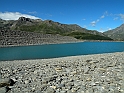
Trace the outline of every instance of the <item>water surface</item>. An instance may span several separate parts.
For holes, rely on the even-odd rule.
[[[72,43],[58,44],[42,45],[27,46],[23,46],[9,47],[0,48],[0,60],[19,60],[32,59],[36,59],[51,58],[62,57],[69,56],[84,55],[95,54],[108,53],[119,52],[123,52],[124,50],[124,42],[82,42],[78,43]]]

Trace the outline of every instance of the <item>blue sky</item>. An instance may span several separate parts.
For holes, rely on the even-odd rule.
[[[97,30],[101,32],[111,29],[113,29],[119,26],[124,23],[124,0],[0,0],[0,18],[3,19],[9,20],[9,19],[13,20],[17,20],[19,18],[17,17],[23,16],[36,19],[39,18],[43,20],[47,20],[47,19],[51,20],[65,24],[77,24],[81,26],[82,27],[92,30]]]

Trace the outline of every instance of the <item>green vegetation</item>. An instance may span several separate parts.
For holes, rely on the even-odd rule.
[[[99,35],[89,34],[91,33],[85,33],[77,31],[72,32],[71,30],[70,32],[66,31],[66,32],[60,28],[56,27],[56,25],[49,26],[46,24],[42,24],[38,25],[33,25],[31,26],[23,25],[19,27],[20,30],[23,31],[38,32],[46,34],[59,34],[65,36],[71,36],[76,38],[76,39],[91,40],[113,40],[111,38]],[[16,28],[17,31],[19,29],[17,28]]]
[[[20,27],[16,27],[15,30],[27,31],[32,32],[38,32],[46,34],[63,34],[63,31],[54,25],[50,26],[48,26],[48,25],[44,23],[45,24],[38,24],[30,26],[26,25],[21,25]]]
[[[88,33],[76,32],[72,32],[66,35],[71,36],[72,36],[76,38],[76,39],[80,39],[91,40],[113,40],[111,38],[103,36],[90,34]]]

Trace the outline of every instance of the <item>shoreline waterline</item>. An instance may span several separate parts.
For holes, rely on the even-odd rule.
[[[124,54],[124,50],[123,52],[119,52],[107,53],[93,54],[79,55],[71,56],[57,57],[49,58],[45,58],[39,59],[41,58],[37,59],[24,59],[20,60],[22,59],[18,60],[4,60],[0,61],[1,62],[8,62],[21,61],[34,61],[37,60],[35,61],[48,60],[60,60],[58,59],[64,60],[74,58],[80,58],[84,57],[88,58],[89,56],[89,58],[93,56],[95,57],[98,56],[105,56],[112,55],[121,54],[119,55]]]
[[[76,43],[89,42],[124,42],[124,41],[115,41],[101,40],[76,40],[78,41],[73,41],[63,42],[59,42],[55,43],[57,42],[53,43],[55,42],[51,43],[47,43],[45,42],[41,44],[29,44],[25,45],[27,44],[23,45],[24,44],[16,45],[0,45],[0,48],[2,48],[6,47],[4,48],[9,47],[16,47],[29,46],[34,46],[47,45],[60,44],[67,44]]]

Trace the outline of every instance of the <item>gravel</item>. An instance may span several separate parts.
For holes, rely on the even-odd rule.
[[[19,46],[23,46],[32,45],[36,45],[51,44],[66,43],[74,42],[78,42],[81,41],[76,39],[76,38],[68,36],[55,35],[51,34],[45,34],[32,32],[20,31],[3,30],[2,30],[0,30],[0,47],[4,47]]]
[[[91,55],[75,56],[59,58],[46,59],[28,60],[23,60],[5,61],[1,61],[0,64],[0,93],[124,93],[124,52],[119,52],[117,53],[113,53],[99,54]]]

